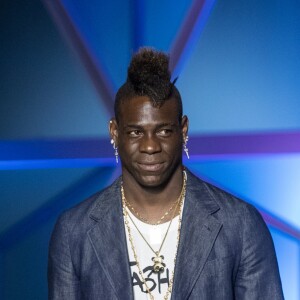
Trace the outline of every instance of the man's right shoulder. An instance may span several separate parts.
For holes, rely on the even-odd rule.
[[[99,206],[104,202],[109,200],[114,194],[119,185],[120,178],[118,178],[109,186],[99,191],[72,207],[67,209],[60,214],[58,218],[57,223],[63,224],[68,227],[71,232],[74,226],[75,227],[87,228],[93,225],[94,221],[90,217],[91,213]]]

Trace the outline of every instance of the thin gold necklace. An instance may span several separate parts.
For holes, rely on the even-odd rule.
[[[121,191],[123,208],[124,220],[128,232],[128,236],[136,263],[138,268],[140,277],[141,277],[142,281],[145,286],[151,300],[155,300],[147,284],[140,266],[133,240],[131,233],[131,229],[129,223],[128,216],[132,220],[126,208],[126,201],[122,184],[121,186]],[[175,212],[179,203],[179,216],[177,237],[177,241],[174,260],[174,266],[168,288],[166,293],[163,300],[167,300],[172,290],[174,277],[174,273],[176,261],[179,242],[180,237],[181,221],[182,221],[181,216],[183,201],[185,197],[187,176],[185,171],[183,171],[183,185],[181,193],[177,203]],[[133,223],[144,240],[150,248],[156,255],[156,257],[152,259],[154,263],[153,270],[157,269],[160,270],[166,266],[163,262],[163,256],[158,256],[169,230],[170,224],[169,225],[163,241],[159,251],[155,252],[137,227],[133,221]],[[171,223],[174,217],[174,215],[170,222]]]
[[[164,260],[164,256],[160,255],[161,251],[169,231],[171,225],[175,215],[178,205],[183,198],[184,198],[186,187],[186,174],[184,170],[183,173],[183,180],[182,189],[180,195],[176,201],[177,203],[172,216],[161,244],[158,251],[155,251],[150,244],[146,239],[135,223],[130,215],[127,211],[126,206],[127,201],[126,200],[124,191],[123,184],[121,184],[121,189],[122,201],[126,218],[129,217],[134,226],[135,227],[142,238],[151,250],[155,255],[152,259],[154,263],[153,269],[155,273],[161,272],[164,270],[165,264],[163,260]]]
[[[161,250],[163,246],[169,231],[171,225],[174,218],[175,212],[177,208],[179,202],[177,202],[177,204],[172,216],[172,218],[170,221],[165,234],[162,242],[158,251],[155,251],[139,229],[128,212],[126,208],[125,207],[127,215],[130,219],[134,226],[137,230],[140,235],[155,255],[156,256],[151,259],[154,263],[153,269],[155,273],[162,272],[164,271],[165,264],[163,260],[164,260],[164,256],[160,255]]]
[[[142,221],[148,224],[153,225],[157,225],[161,224],[164,220],[171,212],[174,208],[175,206],[178,202],[178,200],[175,201],[172,205],[163,215],[160,219],[156,222],[155,223],[151,222],[140,214],[126,198],[126,205],[135,216]]]

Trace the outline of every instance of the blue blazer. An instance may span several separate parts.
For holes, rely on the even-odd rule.
[[[261,216],[254,207],[203,181],[188,172],[187,190],[183,213],[180,239],[175,269],[174,284],[171,299],[176,300],[192,299],[217,300],[243,299],[248,300],[284,300],[275,252],[271,236]],[[100,300],[113,299],[126,300],[133,299],[133,290],[127,250],[125,231],[123,220],[119,178],[109,187],[62,214],[56,224],[50,242],[48,271],[49,299],[64,299],[68,300],[79,299]]]

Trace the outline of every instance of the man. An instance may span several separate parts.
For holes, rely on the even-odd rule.
[[[252,206],[201,180],[184,168],[182,164],[182,149],[188,155],[187,143],[188,137],[188,118],[182,115],[182,106],[180,94],[174,84],[170,82],[170,74],[168,68],[168,57],[162,53],[144,47],[134,56],[129,67],[127,80],[117,93],[115,104],[115,117],[110,122],[109,129],[117,163],[120,155],[122,166],[122,176],[109,187],[66,212],[59,218],[52,235],[49,254],[49,299],[170,299],[174,300],[191,299],[221,300],[242,299],[278,300],[283,298],[277,263],[271,236],[259,213]]]

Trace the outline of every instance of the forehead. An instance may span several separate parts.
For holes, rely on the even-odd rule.
[[[120,104],[120,114],[119,118],[121,123],[125,125],[131,124],[146,125],[152,123],[158,124],[163,123],[178,123],[178,116],[179,110],[178,105],[176,100],[171,98],[165,101],[162,106],[158,107],[153,106],[153,102],[149,98],[145,96],[138,96],[127,100]]]

